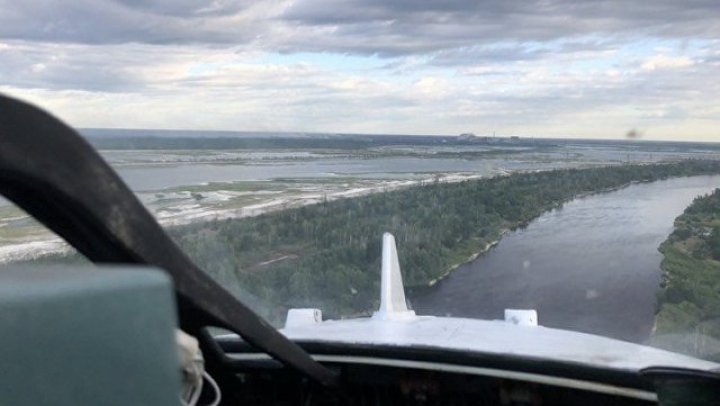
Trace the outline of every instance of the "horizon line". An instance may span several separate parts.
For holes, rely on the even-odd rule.
[[[87,131],[131,131],[174,132],[199,133],[203,132],[210,133],[241,134],[268,134],[289,135],[356,136],[371,136],[375,137],[390,136],[419,137],[457,138],[462,134],[423,134],[401,133],[348,133],[340,132],[296,131],[284,130],[280,131],[268,130],[234,130],[200,129],[162,128],[134,128],[112,127],[74,127],[78,132]],[[599,137],[566,136],[558,135],[551,136],[535,135],[507,134],[479,135],[472,133],[479,138],[494,138],[509,139],[512,137],[517,137],[523,140],[530,140],[534,139],[543,140],[586,141],[611,141],[634,142],[689,143],[720,144],[720,140],[714,141],[709,140],[687,139],[659,139],[655,138]]]

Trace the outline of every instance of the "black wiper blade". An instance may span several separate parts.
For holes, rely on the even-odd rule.
[[[90,260],[99,263],[131,263],[157,266],[170,274],[174,282],[179,309],[181,328],[197,336],[203,336],[201,329],[208,326],[222,327],[241,335],[247,342],[265,351],[278,360],[323,384],[330,385],[336,381],[335,373],[315,361],[297,345],[290,341],[200,270],[176,245],[121,179],[88,142],[68,126],[47,113],[31,105],[0,95],[0,192],[64,239]]]

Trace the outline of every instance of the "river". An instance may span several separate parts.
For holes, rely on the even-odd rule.
[[[509,233],[488,253],[460,267],[433,287],[410,295],[413,307],[420,314],[491,319],[502,319],[504,308],[537,309],[540,325],[597,334],[634,342],[645,342],[653,327],[657,292],[661,276],[660,263],[663,256],[656,250],[672,230],[674,219],[699,195],[707,193],[720,186],[720,176],[699,176],[688,178],[677,178],[651,183],[635,184],[620,190],[576,199],[553,211],[544,214],[524,228]]]

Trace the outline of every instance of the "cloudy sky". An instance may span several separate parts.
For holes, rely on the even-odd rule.
[[[153,0],[0,0],[0,92],[35,102],[77,127],[154,128],[425,134],[492,133],[507,135],[621,138],[631,129],[638,129],[646,139],[720,141],[720,3],[716,0],[591,1],[569,0],[437,1],[423,0],[247,1]]]

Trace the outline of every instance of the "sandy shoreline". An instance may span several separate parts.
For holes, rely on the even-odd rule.
[[[468,257],[465,261],[455,264],[450,267],[442,274],[436,278],[430,280],[427,285],[429,287],[433,286],[448,276],[454,271],[460,267],[464,265],[473,261],[482,255],[486,254],[488,252],[499,243],[505,235],[511,231],[510,229],[503,229],[500,234],[500,236],[496,239],[487,243],[482,249]]]
[[[362,187],[325,193],[309,192],[290,197],[277,198],[259,203],[236,208],[224,209],[203,208],[201,204],[187,204],[180,206],[186,209],[170,216],[161,212],[152,213],[163,227],[171,227],[216,220],[224,220],[258,216],[267,213],[335,200],[358,197],[371,194],[397,190],[408,187],[438,182],[443,183],[453,183],[482,178],[487,176],[474,174],[460,173],[454,173],[439,177],[426,178],[418,180],[404,180],[388,181],[376,186]],[[49,255],[66,253],[71,251],[71,247],[58,237],[48,233],[46,237],[15,242],[0,246],[0,264],[18,261],[37,259]]]

